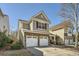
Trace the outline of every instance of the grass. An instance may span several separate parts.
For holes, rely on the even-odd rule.
[[[31,52],[30,52],[26,49],[23,49],[19,50],[12,50],[4,51],[0,51],[0,56],[31,56],[32,55]]]

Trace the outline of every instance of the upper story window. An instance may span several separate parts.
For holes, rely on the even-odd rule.
[[[29,29],[29,27],[30,29],[29,24],[23,23],[23,29]]]
[[[72,36],[73,32],[72,34],[72,28],[67,28],[65,33],[63,34],[66,36]]]
[[[45,29],[47,29],[47,24],[45,22]]]
[[[43,24],[39,23],[38,24],[38,28],[42,28],[41,24],[42,25]]]
[[[42,24],[42,28],[45,29],[45,27],[43,23]]]
[[[36,28],[38,28],[38,22],[36,20]]]
[[[68,28],[68,33],[72,33],[72,29],[70,28]]]
[[[65,36],[67,36],[67,33],[64,33]]]
[[[36,28],[43,29],[47,29],[47,24],[45,23],[41,23],[36,21]]]

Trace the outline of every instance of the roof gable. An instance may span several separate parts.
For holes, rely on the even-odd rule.
[[[3,16],[4,15],[1,9],[0,10],[0,15]]]
[[[67,27],[72,27],[72,24],[70,20],[67,20],[59,24],[52,27],[51,28],[52,32],[53,31],[66,28]]]
[[[50,22],[48,18],[43,11],[41,11],[32,17],[37,18],[45,21]]]

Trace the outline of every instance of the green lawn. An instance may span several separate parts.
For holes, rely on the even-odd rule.
[[[0,51],[0,56],[31,56],[32,55],[31,52],[30,52],[26,49],[23,49],[19,50],[12,50],[4,51]]]

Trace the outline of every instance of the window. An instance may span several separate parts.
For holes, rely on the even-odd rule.
[[[29,29],[30,25],[29,27],[29,24],[23,23],[23,29]]]
[[[48,37],[46,36],[40,36],[40,39],[48,39]]]
[[[67,36],[67,33],[64,33],[65,36]]]
[[[73,39],[73,42],[75,42],[75,39]]]
[[[42,29],[47,29],[47,24],[46,23],[42,23]]]
[[[27,36],[27,38],[32,38],[32,36]]]
[[[47,29],[47,24],[45,24],[45,29]]]
[[[47,29],[47,24],[45,23],[41,23],[37,21],[36,22],[36,28],[43,29]]]
[[[36,28],[41,28],[41,23],[36,21]]]
[[[40,39],[43,39],[43,36],[40,36]]]
[[[33,38],[37,39],[37,36],[33,36]]]
[[[30,29],[30,27],[28,23],[26,26],[26,29]]]
[[[45,27],[43,23],[42,24],[42,29],[46,28]]]
[[[5,29],[5,26],[3,26],[3,29]]]
[[[68,28],[68,33],[72,34],[70,33],[72,33],[72,29],[70,28]]]
[[[41,28],[41,23],[38,23],[38,28]]]
[[[36,28],[38,28],[38,22],[36,20]]]
[[[44,36],[44,39],[48,39],[48,37]]]

